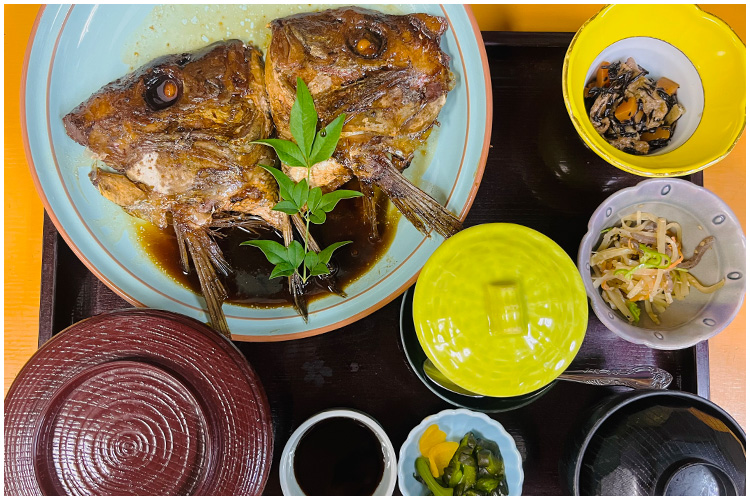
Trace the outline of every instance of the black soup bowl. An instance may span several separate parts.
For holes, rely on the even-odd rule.
[[[678,391],[654,390],[638,390],[612,396],[604,400],[594,408],[581,428],[569,442],[561,466],[561,475],[569,493],[577,495],[673,495],[686,496],[745,495],[746,439],[745,432],[731,416],[715,404],[694,394]]]

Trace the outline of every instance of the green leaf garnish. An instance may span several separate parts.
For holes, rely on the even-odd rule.
[[[309,213],[307,215],[310,221],[314,224],[319,225],[325,223],[327,217],[325,212],[321,210],[317,210]]]
[[[305,256],[304,262],[305,266],[309,269],[313,269],[320,261],[318,253],[309,250]]]
[[[322,263],[318,263],[317,265],[310,269],[310,273],[312,276],[316,276],[325,275],[330,273],[330,271],[326,265]]]
[[[279,264],[287,262],[287,248],[283,245],[275,241],[269,240],[252,240],[239,243],[241,245],[258,247],[265,255],[268,261],[272,264]]]
[[[291,276],[297,272],[297,268],[291,264],[287,262],[282,262],[274,267],[268,279],[273,279],[279,277],[284,277]]]
[[[252,141],[252,143],[263,144],[272,147],[275,151],[281,162],[291,167],[307,167],[307,160],[297,144],[293,142],[280,139],[264,139],[260,140]]]
[[[292,241],[287,247],[271,240],[251,240],[240,244],[260,248],[270,263],[275,265],[270,278],[299,274],[304,284],[310,276],[327,275],[330,271],[327,265],[336,249],[352,241],[334,243],[318,253],[308,249],[310,237],[309,224],[323,224],[327,218],[326,213],[331,212],[340,200],[364,196],[359,191],[339,190],[324,194],[320,187],[310,187],[311,170],[314,165],[330,158],[337,146],[346,118],[342,113],[317,133],[318,116],[311,93],[302,79],[297,77],[297,96],[290,113],[290,132],[295,142],[279,139],[265,139],[252,142],[273,147],[280,161],[290,167],[307,167],[307,178],[295,182],[281,170],[265,165],[259,165],[273,175],[279,186],[279,201],[272,209],[294,216],[299,214],[305,222],[304,246],[297,241]]]
[[[292,200],[297,206],[298,210],[302,210],[302,209],[307,203],[308,198],[309,194],[309,188],[306,179],[302,179],[300,182],[296,183],[293,189],[291,194]]]
[[[331,258],[334,251],[339,248],[353,242],[351,241],[345,241],[341,242],[337,242],[330,245],[317,254],[321,263],[328,264]]]
[[[309,211],[314,212],[318,209],[318,206],[322,198],[322,191],[320,187],[314,187],[310,189],[307,201],[307,207]]]
[[[315,139],[309,159],[309,165],[311,166],[330,158],[334,151],[338,142],[345,120],[345,114],[342,113],[316,135]]]
[[[306,85],[302,79],[297,77],[296,99],[291,109],[289,127],[290,125],[290,131],[305,159],[309,159],[315,138],[318,119],[318,115],[315,108],[313,99]]]
[[[287,261],[292,264],[293,264],[295,268],[299,267],[304,261],[306,252],[302,245],[296,240],[291,242],[287,250]]]
[[[361,192],[350,190],[336,190],[322,196],[322,198],[318,206],[319,209],[325,212],[331,212],[340,200],[364,196]]]
[[[294,215],[298,213],[298,208],[294,202],[286,200],[283,200],[274,206],[272,210],[280,211],[286,213],[290,215]]]

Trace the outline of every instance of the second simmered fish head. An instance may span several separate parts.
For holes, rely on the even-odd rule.
[[[328,122],[343,111],[352,116],[347,121],[347,129],[360,128],[386,135],[398,135],[406,117],[397,117],[400,103],[417,111],[427,103],[437,101],[442,104],[454,81],[449,68],[449,56],[440,49],[440,38],[447,28],[446,19],[426,14],[392,15],[356,7],[295,15],[271,21],[272,41],[269,48],[267,73],[268,89],[277,127],[283,135],[293,94],[284,97],[278,94],[293,92],[296,86],[296,78],[301,77],[310,89],[323,122]],[[368,124],[357,128],[355,115],[365,112],[375,112],[388,106],[388,116],[369,117]],[[438,106],[432,119],[437,116]]]

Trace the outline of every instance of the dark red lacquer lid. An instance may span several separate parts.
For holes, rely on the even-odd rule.
[[[259,379],[240,352],[230,342],[198,321],[170,312],[134,309],[100,315],[73,325],[48,341],[23,368],[5,398],[5,495],[188,495],[249,495],[262,493],[271,467],[273,436],[270,407]]]

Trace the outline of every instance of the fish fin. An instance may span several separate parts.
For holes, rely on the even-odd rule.
[[[183,238],[189,252],[198,275],[202,293],[206,302],[211,326],[227,338],[232,338],[222,308],[222,303],[227,298],[227,294],[216,273],[216,267],[227,273],[230,268],[224,259],[220,249],[204,228],[187,225],[182,225],[175,223],[178,239]]]
[[[360,189],[363,194],[363,199],[365,215],[366,220],[369,221],[371,228],[371,239],[376,240],[380,239],[377,216],[377,210],[374,190],[372,184],[366,180],[360,180]]]
[[[189,273],[190,267],[188,257],[188,251],[186,245],[185,238],[183,234],[179,223],[174,222],[173,225],[175,232],[179,251],[181,268],[184,273]]]
[[[458,218],[433,198],[407,180],[385,156],[374,156],[369,158],[368,166],[360,165],[355,172],[364,184],[371,183],[381,188],[396,207],[419,231],[428,236],[434,231],[447,238],[461,230],[463,225]]]
[[[288,277],[288,286],[289,292],[293,299],[293,306],[297,312],[301,315],[306,324],[308,319],[307,301],[304,295],[304,284],[301,277],[298,273],[295,273]],[[290,217],[287,216],[282,226],[282,233],[284,245],[288,247],[293,240],[293,234],[292,225],[290,222]],[[296,226],[297,221],[294,221]]]
[[[345,298],[347,294],[337,286],[332,267],[329,262],[326,267],[329,269],[329,274],[317,276],[316,277],[330,292]],[[297,231],[300,235],[304,236],[306,229],[305,223],[299,215],[300,214],[296,214],[291,217]],[[309,235],[308,242],[308,248],[318,254],[321,250],[319,245],[312,235]]]
[[[262,227],[270,226],[270,224],[257,216],[237,212],[233,213],[224,212],[212,215],[211,228],[223,229],[224,228],[238,228],[253,235],[258,236],[257,230]]]

